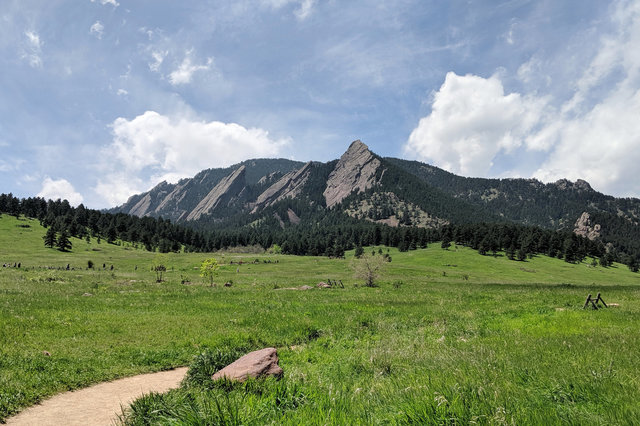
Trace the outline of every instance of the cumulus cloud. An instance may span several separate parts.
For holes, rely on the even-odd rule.
[[[82,203],[83,199],[82,195],[76,191],[71,183],[64,179],[54,180],[46,176],[43,182],[41,191],[36,196],[54,200],[61,199],[67,199],[71,205],[76,206]]]
[[[549,138],[553,140],[553,149],[549,156],[536,172],[535,176],[545,180],[552,180],[564,177],[586,179],[603,191],[623,195],[639,195],[640,183],[637,178],[637,166],[640,162],[640,119],[640,53],[637,48],[640,43],[640,3],[622,1],[613,9],[612,18],[616,32],[602,37],[596,53],[575,84],[576,90],[574,96],[562,106],[562,114],[549,123]]]
[[[146,190],[163,180],[174,182],[183,177],[189,177],[206,168],[225,167],[249,158],[278,156],[289,140],[271,138],[266,130],[255,128],[247,128],[235,123],[195,121],[184,118],[172,118],[153,111],[148,111],[130,120],[120,117],[112,123],[113,141],[104,151],[106,178],[101,179],[95,190],[112,205],[122,203],[132,194]]]
[[[33,31],[27,31],[24,33],[26,40],[25,47],[22,54],[22,58],[28,61],[31,67],[36,68],[42,67],[42,61],[41,57],[42,49],[42,42],[37,32]]]
[[[495,156],[501,152],[510,152],[522,145],[536,125],[545,107],[545,100],[522,96],[517,93],[505,94],[503,86],[499,78],[495,75],[487,79],[473,75],[459,76],[450,71],[439,91],[434,96],[431,114],[421,120],[410,136],[405,148],[406,155],[431,162],[453,172],[465,175],[484,176],[489,172]]]
[[[100,21],[96,21],[90,28],[90,29],[89,33],[95,36],[96,38],[101,39],[104,33],[104,26]]]
[[[199,71],[207,71],[211,69],[213,62],[213,58],[208,58],[205,64],[199,65],[192,63],[192,52],[190,49],[186,54],[182,62],[177,69],[169,74],[169,80],[173,86],[178,85],[191,83],[193,74]]]
[[[545,181],[552,181],[563,178],[588,180],[596,189],[608,193],[625,196],[640,194],[640,184],[636,172],[640,159],[640,57],[640,3],[620,0],[612,10],[611,19],[615,32],[602,36],[589,61],[575,68],[585,71],[567,84],[575,88],[573,95],[567,100],[554,103],[550,97],[538,93],[548,86],[548,80],[535,78],[544,65],[535,57],[518,68],[518,78],[526,84],[537,83],[530,94],[505,93],[500,78],[495,75],[487,79],[473,75],[459,76],[449,73],[439,91],[434,94],[431,113],[420,120],[404,147],[407,156],[424,160],[459,174],[489,176],[494,161],[500,154],[513,152],[515,148],[546,153],[534,169],[533,176]],[[521,174],[522,170],[514,170],[513,174]]]

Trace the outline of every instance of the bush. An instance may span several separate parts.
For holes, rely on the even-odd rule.
[[[232,349],[228,348],[218,349],[211,349],[207,349],[195,357],[188,370],[183,382],[183,386],[193,386],[209,388],[213,387],[214,383],[211,378],[213,374],[226,366],[245,354],[245,348],[238,348]]]

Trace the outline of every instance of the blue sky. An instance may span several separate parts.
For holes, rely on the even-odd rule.
[[[194,1],[154,0],[1,0],[0,15],[0,191],[25,196],[62,197],[97,209],[116,205],[164,180],[174,182],[206,168],[227,166],[248,158],[271,157],[326,161],[339,157],[352,140],[360,139],[379,155],[421,160],[467,176],[502,177],[535,177],[544,181],[585,178],[596,190],[619,196],[640,196],[640,183],[636,172],[640,159],[640,5],[639,1],[490,1],[398,0],[394,1],[278,0]]]

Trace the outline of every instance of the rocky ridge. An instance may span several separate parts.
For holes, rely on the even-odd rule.
[[[592,224],[590,214],[584,211],[575,223],[574,228],[574,233],[578,235],[584,236],[593,241],[600,236],[601,226],[600,224]]]
[[[190,212],[186,218],[187,221],[199,219],[202,215],[207,214],[219,206],[229,203],[234,197],[239,196],[246,186],[245,176],[246,170],[246,166],[241,166],[232,173],[220,181],[198,204],[195,209]]]
[[[253,204],[251,212],[255,213],[264,208],[272,205],[286,198],[295,198],[300,194],[310,174],[310,170],[312,163],[308,162],[300,169],[286,174],[279,180],[264,191],[256,200]]]
[[[380,160],[369,151],[368,147],[358,139],[350,145],[348,149],[341,157],[336,166],[329,176],[326,188],[322,195],[325,197],[327,207],[331,208],[338,204],[345,198],[350,195],[353,191],[362,192],[372,187],[376,182],[375,178],[377,170],[381,165]]]

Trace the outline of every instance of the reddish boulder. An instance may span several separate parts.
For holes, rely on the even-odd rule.
[[[255,351],[245,355],[217,372],[212,377],[213,381],[225,378],[229,380],[233,380],[243,382],[250,378],[256,378],[270,375],[279,377],[283,374],[283,370],[278,365],[278,360],[276,348],[266,348],[261,350]]]

